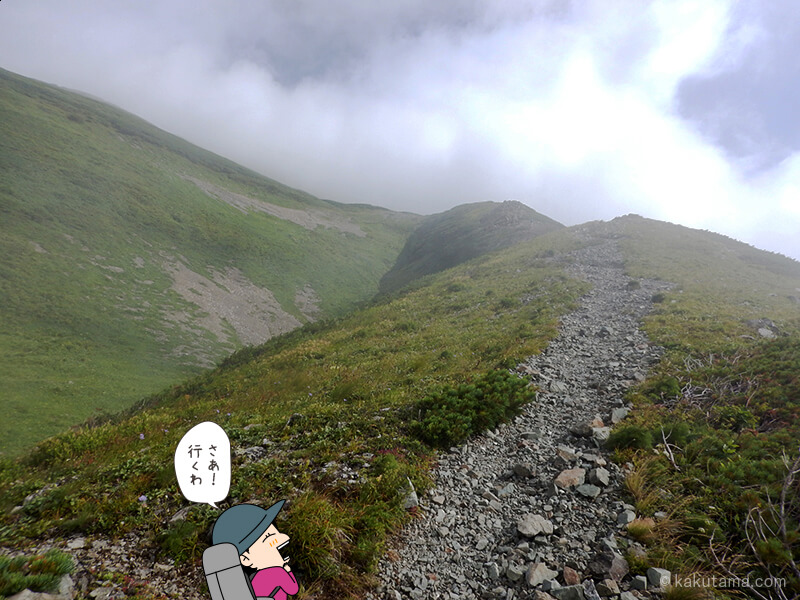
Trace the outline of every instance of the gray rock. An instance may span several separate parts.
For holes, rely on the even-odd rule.
[[[72,578],[69,574],[64,574],[59,581],[58,596],[62,598],[69,599],[76,597],[76,591],[74,582]]]
[[[639,596],[638,596],[632,592],[628,591],[624,591],[620,593],[620,597],[619,600],[641,600]]]
[[[541,534],[551,535],[554,530],[552,522],[540,515],[529,513],[517,521],[517,531],[522,535],[526,537],[534,537]]]
[[[34,592],[28,589],[25,589],[12,596],[10,596],[8,600],[61,600],[62,596],[40,592]]]
[[[574,585],[570,586],[566,586],[551,590],[550,593],[558,600],[586,600],[585,591],[583,585]]]
[[[506,576],[510,581],[515,582],[521,581],[526,574],[526,569],[524,565],[519,565],[515,563],[510,563],[506,570]]]
[[[609,471],[602,467],[598,467],[589,471],[588,477],[590,482],[595,485],[602,486],[604,487],[609,485],[610,480],[610,476]]]
[[[596,589],[598,593],[601,597],[606,597],[615,596],[619,594],[620,590],[619,586],[615,580],[611,579],[606,579],[601,582],[597,584]]]
[[[665,569],[652,567],[648,569],[646,574],[648,582],[651,587],[656,587],[663,588],[670,585],[672,575],[670,571]]]
[[[584,594],[586,600],[600,600],[600,597],[594,583],[591,579],[587,579],[583,582]]]
[[[595,498],[599,496],[601,492],[600,488],[594,485],[590,484],[584,484],[577,487],[576,490],[577,493],[585,497],[591,498]]]
[[[518,463],[513,466],[512,470],[516,476],[523,478],[530,478],[535,474],[535,470],[533,466],[527,463]]]
[[[414,508],[419,506],[419,499],[415,489],[411,480],[407,476],[407,485],[404,491],[405,495],[403,502],[403,508],[406,510],[410,510]]]
[[[637,575],[632,579],[631,584],[631,588],[638,590],[643,590],[647,589],[647,578],[641,575]]]
[[[86,542],[85,538],[81,537],[71,539],[67,544],[67,547],[73,550],[78,549],[82,549],[86,546]]]
[[[612,559],[608,574],[613,580],[620,582],[629,573],[630,569],[629,565],[626,559],[619,555],[615,554]]]
[[[530,565],[526,574],[526,581],[528,585],[534,587],[540,585],[546,580],[554,579],[558,574],[558,572],[550,569],[543,563],[539,562]]]
[[[621,526],[625,526],[635,520],[636,516],[635,512],[631,510],[625,510],[618,514],[617,519],[617,524]]]
[[[585,476],[586,472],[585,469],[579,468],[574,468],[561,471],[554,481],[555,485],[560,488],[565,489],[582,485],[585,481]]]
[[[616,424],[627,418],[630,411],[630,409],[626,407],[617,407],[612,410],[611,415],[611,423]]]

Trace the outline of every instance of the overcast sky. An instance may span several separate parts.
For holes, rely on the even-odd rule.
[[[0,68],[90,93],[139,115],[165,129],[274,178],[324,198],[429,214],[466,202],[516,199],[568,225],[630,213],[711,230],[800,259],[800,3],[795,0],[750,1],[532,0],[226,0],[3,0],[0,4]]]

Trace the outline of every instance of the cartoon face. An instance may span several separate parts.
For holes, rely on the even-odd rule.
[[[289,536],[279,531],[273,523],[267,529],[240,557],[241,563],[245,566],[254,568],[259,570],[277,566],[283,566],[288,559],[284,559],[280,553],[280,549],[286,545],[290,540]]]

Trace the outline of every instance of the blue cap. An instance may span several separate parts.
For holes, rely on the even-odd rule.
[[[214,525],[212,532],[212,543],[216,544],[225,542],[234,544],[240,554],[244,553],[267,529],[273,522],[285,501],[281,500],[267,509],[251,504],[240,504],[229,508],[220,515]]]

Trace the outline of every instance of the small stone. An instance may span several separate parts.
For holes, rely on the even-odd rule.
[[[518,477],[525,478],[529,478],[533,476],[535,472],[533,467],[529,464],[525,463],[518,463],[513,466],[513,471]]]
[[[601,491],[599,487],[591,484],[584,484],[576,487],[576,492],[586,497],[591,498],[595,498],[600,495]]]
[[[568,463],[576,461],[578,457],[577,453],[572,449],[564,445],[559,445],[556,450],[556,455],[561,458]]]
[[[540,432],[536,431],[526,431],[521,434],[521,438],[525,440],[537,440],[541,438],[542,436]]]
[[[612,579],[606,579],[601,582],[597,584],[596,589],[600,596],[604,597],[617,596],[620,592],[619,585]]]
[[[170,519],[170,523],[173,523],[186,520],[188,514],[193,507],[192,505],[179,509]]]
[[[582,585],[573,585],[569,586],[566,586],[550,590],[550,593],[558,600],[586,600],[584,589]]]
[[[63,598],[68,599],[72,599],[75,595],[75,586],[74,582],[69,574],[64,574],[61,578],[59,582],[58,595]]]
[[[640,600],[640,599],[637,595],[632,592],[628,591],[624,591],[620,593],[620,597],[619,600]]]
[[[630,572],[630,568],[626,559],[619,555],[614,555],[608,573],[609,576],[616,581],[619,582]]]
[[[500,576],[500,570],[499,566],[495,563],[490,563],[487,569],[489,578],[496,581]]]
[[[590,470],[588,475],[590,483],[601,486],[608,486],[610,479],[610,474],[605,468],[599,467],[594,469]]]
[[[489,541],[484,537],[482,537],[477,540],[475,548],[479,551],[483,550],[489,545]]]
[[[572,426],[569,431],[574,435],[580,437],[590,437],[592,434],[592,428],[590,424],[585,422],[581,422]]]
[[[592,430],[591,437],[599,442],[603,442],[607,441],[610,435],[610,427],[593,427]]]
[[[515,582],[522,580],[526,573],[526,570],[524,566],[513,563],[508,566],[506,570],[506,576],[510,581]]]
[[[516,491],[516,487],[513,483],[509,483],[501,488],[497,490],[497,498],[505,498],[511,496]]]
[[[562,471],[554,480],[554,484],[560,488],[565,489],[582,485],[585,481],[585,476],[586,472],[585,469],[579,468],[575,468]]]
[[[535,590],[533,596],[533,600],[555,600],[553,596],[548,593],[544,591],[539,590]]]
[[[445,497],[442,495],[436,495],[432,497],[432,501],[436,504],[441,505],[445,503]]]
[[[647,589],[647,578],[641,575],[637,575],[632,579],[631,584],[631,588],[638,590],[643,590]]]
[[[568,566],[565,566],[562,572],[562,577],[566,585],[577,585],[581,583],[580,577],[576,570]]]
[[[517,529],[520,534],[526,537],[534,537],[541,534],[552,534],[554,530],[552,522],[546,519],[541,515],[529,513],[517,521]]]
[[[594,583],[592,579],[587,579],[583,582],[584,594],[586,600],[601,600]]]
[[[113,595],[115,590],[110,587],[100,587],[93,590],[88,594],[93,598],[97,600],[106,600],[110,599]]]
[[[613,409],[611,415],[611,423],[616,424],[622,421],[629,415],[630,409],[626,407],[619,407]]]
[[[79,537],[71,540],[67,543],[67,548],[74,550],[79,549],[83,549],[86,545],[85,539],[83,537]]]
[[[634,511],[630,510],[625,510],[617,515],[617,524],[620,526],[625,526],[635,520],[636,516]]]
[[[25,589],[8,598],[8,600],[56,600],[60,597],[49,594],[41,592],[34,592],[29,589]]]
[[[647,579],[651,587],[655,587],[664,588],[670,585],[672,576],[671,572],[669,570],[652,567],[647,570]]]
[[[419,499],[413,484],[409,478],[407,478],[407,485],[405,490],[406,494],[403,503],[403,508],[406,510],[410,510],[419,506]]]
[[[557,571],[549,569],[545,563],[538,562],[530,565],[526,574],[526,581],[529,586],[534,587],[543,583],[544,581],[553,579],[558,575]]]

